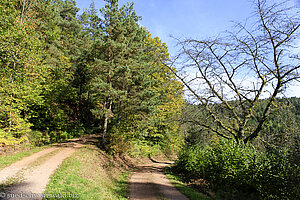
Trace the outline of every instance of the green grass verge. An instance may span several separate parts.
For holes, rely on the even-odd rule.
[[[61,197],[67,197],[67,199],[94,200],[105,199],[115,199],[124,200],[128,198],[128,181],[130,173],[126,170],[118,163],[101,151],[93,146],[92,145],[81,148],[70,157],[63,161],[63,162],[52,177],[44,193],[46,197],[43,199],[58,199]]]
[[[164,171],[167,177],[171,182],[177,189],[179,191],[186,196],[191,200],[210,200],[212,199],[208,197],[203,194],[200,193],[194,190],[194,189],[187,186],[186,183],[184,183],[180,177],[172,172],[170,168],[165,168]]]
[[[48,146],[36,147],[32,147],[31,149],[19,152],[14,154],[6,155],[0,155],[0,169],[1,169],[10,165],[13,163],[18,161],[25,157],[32,155],[32,154],[42,150],[50,147],[50,145],[46,145]]]

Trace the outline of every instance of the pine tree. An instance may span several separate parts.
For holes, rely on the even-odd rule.
[[[124,5],[120,9],[117,0],[108,0],[106,5],[101,11],[103,18],[98,27],[102,30],[102,37],[95,41],[91,54],[94,59],[93,70],[94,75],[92,82],[93,97],[96,105],[93,111],[94,115],[98,117],[103,117],[103,137],[104,143],[109,124],[123,124],[126,120],[134,121],[138,110],[141,111],[142,91],[145,89],[143,85],[145,81],[147,68],[146,56],[143,43],[146,36],[145,32],[138,24],[139,17],[135,13],[133,9],[133,4]],[[133,126],[130,122],[126,127]]]

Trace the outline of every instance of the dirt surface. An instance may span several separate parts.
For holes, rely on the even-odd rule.
[[[89,138],[84,138],[72,140],[67,143],[63,143],[36,153],[21,160],[1,170],[0,171],[0,184],[4,185],[5,192],[0,192],[0,200],[15,199],[42,199],[42,195],[49,181],[50,177],[63,161],[84,144],[88,144],[94,141],[91,137]],[[153,160],[152,161],[138,166],[138,170],[134,172],[130,180],[130,199],[135,200],[141,199],[146,200],[168,199],[175,200],[187,200],[189,199],[175,189],[163,173],[162,169],[171,163],[163,162],[157,162]]]
[[[53,148],[49,148],[36,153],[30,156],[26,157],[19,161],[1,170],[0,171],[0,183],[7,179],[8,177],[12,177],[13,176],[19,171],[26,168],[28,165],[40,157],[52,152],[53,151],[57,149],[57,147],[51,147]]]
[[[5,192],[0,192],[0,199],[6,200],[7,199],[42,199],[42,194],[45,190],[46,186],[49,182],[49,178],[54,172],[62,162],[65,159],[83,145],[80,142],[72,141],[68,143],[63,143],[36,153],[21,160],[1,170],[0,171],[0,184],[4,184],[6,187]]]
[[[163,173],[162,169],[170,164],[172,164],[168,162],[153,162],[149,164],[143,164],[138,166],[138,170],[132,174],[130,181],[130,200],[158,200],[162,199],[179,200],[188,200],[188,198],[179,192],[171,183],[166,177]]]

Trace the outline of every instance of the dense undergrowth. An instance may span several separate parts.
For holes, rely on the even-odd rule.
[[[299,192],[300,184],[299,180],[300,174],[300,167],[294,162],[293,153],[281,150],[270,149],[266,151],[259,151],[251,145],[242,143],[239,144],[234,141],[218,141],[205,146],[197,145],[186,147],[181,153],[176,163],[175,170],[183,175],[187,182],[194,182],[194,183],[206,181],[206,188],[200,187],[204,185],[199,183],[199,188],[203,190],[212,190],[216,192],[216,195],[224,199],[299,199]]]

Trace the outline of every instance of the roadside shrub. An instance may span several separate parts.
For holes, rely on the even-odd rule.
[[[68,132],[64,131],[50,131],[49,134],[50,139],[51,143],[58,142],[63,142],[67,140],[67,139],[71,139],[72,137]]]
[[[0,147],[3,146],[12,146],[28,142],[28,139],[26,135],[25,134],[19,138],[17,138],[13,136],[12,135],[12,134],[1,129],[0,130]]]
[[[282,150],[277,150],[273,149],[272,151],[269,151],[264,154],[263,162],[261,162],[260,168],[257,169],[258,171],[255,177],[255,184],[261,195],[266,199],[300,199],[300,194],[299,190],[300,186],[300,167],[294,163],[290,161],[289,157],[286,151]]]
[[[162,154],[161,146],[152,144],[148,144],[150,143],[146,141],[135,140],[137,141],[133,141],[133,147],[130,153],[128,154],[134,157],[143,157],[154,156]]]
[[[122,129],[120,128],[119,130],[117,127],[113,127],[109,134],[107,135],[106,139],[107,139],[105,147],[109,154],[118,154],[120,155],[128,153],[126,152],[131,152],[132,148],[132,142],[128,141],[128,133]]]
[[[204,179],[211,183],[214,189],[226,188],[236,192],[237,195],[241,192],[244,194],[258,194],[263,199],[299,199],[299,195],[298,188],[300,187],[299,182],[299,167],[291,162],[283,151],[271,152],[259,152],[251,144],[238,143],[234,141],[221,141],[211,143],[206,146],[196,145],[184,148],[176,162],[175,168],[179,173],[183,173],[188,180],[195,179]],[[241,197],[236,196],[237,200]],[[230,198],[235,198],[231,196]]]
[[[40,146],[45,144],[49,144],[50,142],[50,138],[47,132],[35,131],[35,130],[30,132],[29,137],[30,143],[35,144],[33,145]]]

